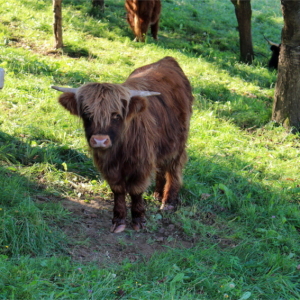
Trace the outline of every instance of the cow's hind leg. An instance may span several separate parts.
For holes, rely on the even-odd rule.
[[[162,203],[160,209],[163,210],[173,210],[177,207],[178,201],[178,193],[181,186],[181,176],[177,173],[172,172],[174,171],[167,171],[166,174],[166,183],[164,191],[164,195],[162,201]]]
[[[118,233],[124,231],[126,227],[126,214],[127,214],[125,198],[125,193],[115,193],[114,191],[114,204],[113,215],[112,224],[113,224],[110,230],[110,231],[114,233]]]
[[[162,201],[164,194],[164,190],[166,183],[165,170],[161,170],[161,168],[156,174],[156,181],[154,195],[155,199],[159,201]]]
[[[159,20],[158,22],[157,20],[157,22],[151,25],[151,32],[153,39],[157,40],[158,38]]]
[[[182,184],[182,170],[183,166],[187,159],[187,157],[185,151],[184,151],[181,156],[171,161],[169,165],[167,166],[165,175],[166,181],[162,202],[160,209],[163,210],[172,210],[176,209],[176,207],[179,201],[178,194],[180,188]]]
[[[132,218],[132,225],[133,229],[138,231],[139,230],[144,228],[145,226],[146,221],[145,218],[145,212],[144,201],[142,195],[142,193],[138,194],[130,194],[132,202],[131,210]]]

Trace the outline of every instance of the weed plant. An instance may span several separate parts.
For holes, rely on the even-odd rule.
[[[125,21],[124,0],[105,0],[106,8],[103,14],[93,11],[89,0],[63,0],[63,35],[65,48],[53,51],[52,16],[51,1],[0,0],[0,66],[6,69],[5,89],[1,90],[0,145],[0,299],[218,299],[244,300],[248,299],[291,300],[300,299],[299,242],[300,219],[299,210],[299,135],[292,134],[271,121],[271,110],[277,73],[266,68],[270,52],[263,35],[279,43],[282,21],[279,1],[268,0],[252,1],[253,42],[256,56],[253,65],[240,64],[237,25],[232,2],[221,0],[162,0],[163,5],[158,42],[154,41],[148,36],[145,44],[132,42],[133,35]],[[63,234],[60,225],[72,221],[73,217],[57,201],[39,202],[38,197],[50,199],[75,196],[72,181],[84,183],[89,194],[111,197],[106,183],[101,180],[91,161],[80,122],[57,104],[58,93],[50,88],[52,84],[76,87],[91,81],[121,83],[137,67],[155,61],[167,55],[175,57],[192,83],[195,99],[188,149],[189,159],[184,171],[184,185],[181,192],[182,206],[169,218],[183,229],[185,236],[195,240],[195,246],[189,249],[169,248],[152,256],[149,261],[134,263],[126,259],[122,264],[98,266],[93,263],[82,264],[68,258],[68,237]],[[207,222],[208,216],[213,216],[213,222]],[[151,191],[145,196],[151,197]]]

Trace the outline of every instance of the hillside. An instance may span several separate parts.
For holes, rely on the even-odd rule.
[[[255,60],[253,65],[240,64],[237,25],[232,2],[221,0],[163,0],[158,42],[148,35],[145,43],[133,43],[133,35],[126,21],[124,0],[107,0],[104,14],[92,12],[89,0],[63,0],[63,26],[64,50],[53,50],[52,15],[51,1],[0,0],[0,66],[6,70],[5,88],[0,91],[0,223],[0,299],[152,299],[230,299],[234,300],[257,299],[300,299],[299,188],[299,135],[292,134],[270,120],[277,72],[268,70],[267,63],[271,54],[263,35],[279,43],[282,24],[280,5],[272,0],[252,1]],[[110,188],[93,166],[80,120],[72,116],[57,103],[59,93],[50,88],[51,85],[77,87],[88,82],[122,83],[135,68],[160,60],[165,56],[174,56],[192,84],[195,100],[187,149],[189,160],[184,170],[184,184],[180,194],[182,203],[174,214],[159,212],[159,204],[154,199],[152,186],[145,195],[147,206],[147,229],[136,233],[130,227],[120,234],[110,234],[113,200]]]

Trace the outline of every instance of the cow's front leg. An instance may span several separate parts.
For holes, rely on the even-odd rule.
[[[132,218],[132,226],[134,230],[139,231],[139,230],[144,228],[146,223],[145,214],[144,199],[143,201],[142,193],[138,194],[130,194],[132,202],[131,210]]]
[[[127,214],[125,198],[125,192],[123,193],[118,193],[114,192],[114,204],[113,215],[112,224],[113,224],[110,230],[110,231],[114,233],[118,233],[124,231],[126,227],[126,214]]]

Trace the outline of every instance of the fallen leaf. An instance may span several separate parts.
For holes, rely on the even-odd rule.
[[[209,198],[211,195],[212,194],[204,193],[202,194],[201,195],[201,200],[205,200]]]

